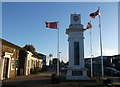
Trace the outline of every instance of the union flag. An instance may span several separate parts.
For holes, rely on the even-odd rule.
[[[88,22],[86,29],[88,29],[92,28],[92,26],[90,22]]]
[[[100,8],[98,8],[98,10],[90,14],[89,16],[94,19],[97,15],[100,15]]]
[[[45,22],[47,28],[59,29],[58,28],[58,22]]]

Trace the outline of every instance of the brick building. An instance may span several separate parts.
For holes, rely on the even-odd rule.
[[[42,68],[42,58],[41,58],[37,55],[35,55],[32,53],[19,46],[5,40],[0,38],[0,80],[2,80],[6,78],[10,78],[15,77],[21,75],[29,75],[30,73],[30,69],[32,68],[39,67],[37,68]]]
[[[1,51],[0,56],[1,54],[0,67],[0,78],[1,80],[7,78],[9,78],[17,76],[18,65],[19,51],[19,50],[23,49],[22,48],[12,43],[0,38],[1,46],[0,44]]]

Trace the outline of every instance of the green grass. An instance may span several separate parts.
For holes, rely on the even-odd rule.
[[[120,85],[120,82],[113,82],[115,83],[111,83],[114,85]]]

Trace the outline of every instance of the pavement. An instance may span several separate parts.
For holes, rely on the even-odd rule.
[[[27,86],[32,87],[33,85],[33,87],[37,86],[41,87],[39,86],[43,87],[43,85],[51,83],[50,82],[50,78],[51,74],[49,73],[40,73],[38,74],[33,74],[25,76],[20,76],[8,79],[3,80],[2,83],[2,87],[26,87]]]

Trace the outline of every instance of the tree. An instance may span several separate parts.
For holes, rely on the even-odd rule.
[[[62,60],[60,65],[63,66],[65,65],[64,61]]]
[[[50,53],[49,57],[53,57],[52,53],[51,55]]]
[[[55,57],[52,61],[53,64],[56,65],[57,65],[57,61],[59,61],[60,64],[60,61],[56,58]]]
[[[29,44],[27,45],[26,45],[22,48],[24,48],[28,51],[33,52],[31,53],[36,53],[36,50],[34,46]]]
[[[65,65],[69,65],[69,61],[65,63]]]
[[[43,59],[44,56],[46,56],[40,53],[38,53],[36,54],[40,57],[39,58]]]

